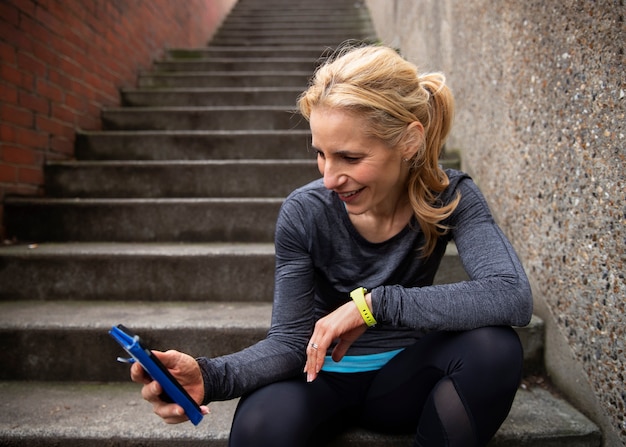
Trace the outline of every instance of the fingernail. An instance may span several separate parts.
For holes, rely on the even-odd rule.
[[[313,381],[313,375],[310,373],[308,373],[307,376],[307,382],[309,383]]]

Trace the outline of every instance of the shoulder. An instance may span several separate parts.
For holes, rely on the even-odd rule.
[[[322,179],[318,179],[298,188],[288,195],[281,207],[278,222],[279,225],[285,223],[290,225],[305,226],[309,225],[320,216],[328,214],[333,208],[333,193],[324,187]]]
[[[462,171],[454,169],[447,169],[444,171],[447,176],[450,184],[447,187],[442,193],[442,201],[447,202],[454,199],[459,192],[463,196],[463,193],[478,189],[470,175]]]
[[[442,202],[447,203],[460,195],[460,201],[457,206],[450,219],[454,225],[458,225],[460,221],[464,221],[471,217],[492,220],[491,212],[485,198],[479,188],[470,176],[466,173],[458,170],[450,169],[445,171],[449,179],[449,185],[442,194]]]
[[[297,202],[304,202],[325,201],[330,200],[330,191],[323,186],[323,179],[320,178],[298,188],[291,192],[286,199],[286,202],[296,201]]]

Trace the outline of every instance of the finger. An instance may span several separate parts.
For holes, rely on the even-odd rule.
[[[175,424],[184,422],[188,420],[183,408],[176,404],[155,403],[153,406],[154,413],[164,420],[167,424]]]
[[[347,341],[343,339],[341,339],[337,344],[333,350],[331,355],[334,362],[338,362],[344,357],[352,343],[352,341]]]
[[[317,376],[323,365],[326,349],[326,348],[313,342],[308,344],[307,353],[307,361],[305,371],[307,374],[307,381],[312,382]]]
[[[159,396],[161,393],[161,388],[157,381],[153,381],[143,386],[141,390],[141,394],[143,399],[149,402],[155,402],[160,401]]]
[[[171,369],[176,368],[177,364],[181,359],[182,354],[178,351],[174,350],[169,350],[165,352],[155,350],[151,350],[152,353],[166,368]]]
[[[139,363],[133,363],[130,368],[130,375],[133,382],[144,384],[150,383],[153,379],[150,377]]]

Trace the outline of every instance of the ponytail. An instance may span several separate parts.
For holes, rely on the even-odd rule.
[[[455,209],[460,199],[460,193],[447,205],[440,202],[439,195],[449,186],[449,180],[439,163],[441,152],[451,127],[454,110],[454,97],[445,82],[445,76],[440,73],[430,73],[422,75],[418,79],[419,84],[428,96],[428,106],[416,111],[416,116],[424,127],[424,141],[423,150],[417,152],[411,161],[408,190],[410,202],[416,218],[425,236],[426,241],[421,253],[425,258],[431,254],[435,247],[438,237],[446,234],[449,228],[440,222],[449,217]]]

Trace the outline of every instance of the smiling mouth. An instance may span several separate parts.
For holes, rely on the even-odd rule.
[[[339,197],[343,199],[346,199],[355,195],[362,191],[365,188],[360,188],[360,189],[353,191],[345,193],[338,193]]]

